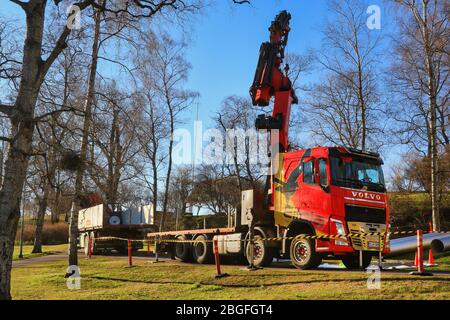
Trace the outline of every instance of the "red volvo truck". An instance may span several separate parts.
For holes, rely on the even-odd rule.
[[[383,161],[377,153],[342,147],[317,147],[301,150],[290,150],[288,134],[291,105],[299,102],[288,76],[288,66],[281,70],[289,32],[290,13],[281,11],[270,26],[270,41],[262,44],[253,83],[249,91],[254,106],[268,107],[274,97],[272,116],[259,115],[255,123],[256,129],[270,132],[270,143],[271,169],[263,191],[249,190],[242,192],[241,208],[237,210],[233,225],[223,228],[159,232],[147,234],[151,238],[158,238],[158,251],[170,251],[174,256],[183,261],[211,262],[213,258],[213,247],[210,240],[219,239],[219,254],[245,257],[256,266],[268,266],[274,257],[290,259],[293,265],[300,269],[310,269],[318,267],[323,259],[341,259],[348,269],[365,268],[370,264],[372,256],[389,252],[389,240],[384,236],[366,234],[387,232],[389,223],[388,202],[382,168]],[[346,237],[349,233],[361,235],[357,237]],[[340,235],[337,239],[326,235]],[[166,240],[184,240],[176,243]]]

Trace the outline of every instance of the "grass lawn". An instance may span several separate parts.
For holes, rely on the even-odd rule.
[[[433,271],[450,271],[450,252],[445,252],[447,253],[436,255],[435,256],[435,262],[439,265],[432,267],[431,267],[428,269],[432,272]]]
[[[12,295],[14,299],[431,299],[450,299],[450,276],[437,274],[432,277],[420,277],[397,273],[381,273],[381,290],[367,290],[368,273],[362,272],[347,272],[343,270],[326,270],[302,271],[287,267],[267,268],[253,272],[241,271],[242,266],[224,265],[222,271],[228,273],[230,277],[214,279],[215,265],[186,264],[174,261],[152,264],[144,260],[135,259],[133,268],[127,267],[126,257],[103,257],[97,256],[90,260],[80,256],[81,290],[67,290],[65,275],[68,261],[64,260],[13,268],[12,274]],[[450,257],[445,257],[447,262]]]
[[[57,253],[62,252],[68,249],[68,244],[61,244],[59,245],[43,245],[42,248],[42,253],[31,253],[33,248],[33,245],[23,245],[23,249],[22,251],[23,255],[23,259],[27,259],[42,256],[49,255]],[[19,258],[20,248],[18,244],[14,248],[13,260],[20,260]]]

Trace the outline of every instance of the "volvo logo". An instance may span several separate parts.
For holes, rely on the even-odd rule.
[[[365,192],[352,191],[352,196],[355,197],[363,199],[374,200],[381,200],[381,195],[377,194],[376,194]]]

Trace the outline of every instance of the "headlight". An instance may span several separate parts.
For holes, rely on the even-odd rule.
[[[338,235],[346,235],[346,233],[344,225],[341,221],[335,219],[331,219],[332,223],[333,221],[336,227],[336,231]],[[343,240],[341,240],[335,239],[335,244],[341,246],[348,246],[348,242],[347,242],[345,237],[343,237]]]

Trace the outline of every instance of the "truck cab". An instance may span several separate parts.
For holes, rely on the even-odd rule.
[[[280,154],[279,168],[272,185],[272,206],[274,222],[279,235],[289,238],[302,234],[319,236],[332,235],[342,235],[342,238],[333,239],[325,238],[315,240],[301,239],[285,242],[280,249],[282,254],[290,257],[295,267],[308,268],[319,265],[322,257],[341,258],[347,267],[355,268],[359,265],[365,268],[370,262],[371,256],[381,251],[385,254],[388,248],[386,239],[375,234],[371,236],[366,233],[386,232],[389,218],[386,191],[382,169],[383,162],[378,154],[344,147],[314,147]],[[350,233],[362,236],[344,237]]]

